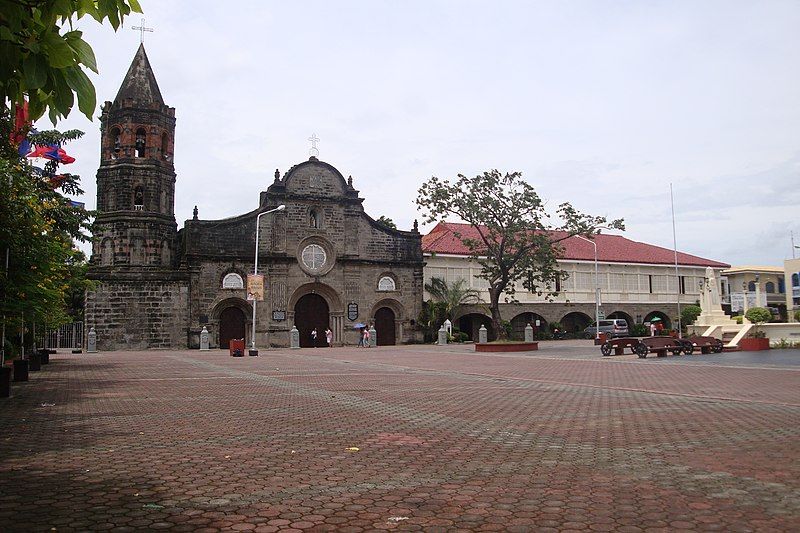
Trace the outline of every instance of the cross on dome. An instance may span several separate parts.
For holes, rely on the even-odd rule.
[[[309,151],[310,156],[313,157],[318,157],[319,155],[319,151],[317,147],[317,144],[320,140],[316,135],[314,132],[311,137],[307,138],[311,143],[311,148]]]

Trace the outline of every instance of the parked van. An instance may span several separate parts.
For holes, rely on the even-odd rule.
[[[627,321],[624,319],[609,319],[605,320],[600,320],[600,325],[599,332],[607,334],[609,338],[619,337],[625,337],[629,335],[629,329]],[[597,329],[594,322],[593,324],[584,329],[584,334],[585,338],[595,338],[597,334]]]

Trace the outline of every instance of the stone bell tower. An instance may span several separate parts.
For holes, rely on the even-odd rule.
[[[97,175],[97,214],[93,230],[93,250],[88,276],[96,282],[95,289],[86,293],[86,327],[96,329],[98,350],[178,347],[186,344],[188,293],[188,275],[177,266],[177,226],[174,214],[175,173],[173,159],[175,124],[175,109],[165,104],[143,45],[140,45],[113,102],[104,102],[101,117],[101,160]]]
[[[175,109],[165,105],[143,45],[138,50],[114,101],[103,104],[101,119],[101,162],[97,175],[97,214],[92,263],[94,267],[126,266],[136,270],[171,266],[174,255],[176,228],[174,209],[175,174],[173,160],[175,125]]]

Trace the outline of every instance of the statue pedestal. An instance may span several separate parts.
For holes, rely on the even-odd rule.
[[[692,325],[699,326],[709,327],[712,326],[734,326],[738,325],[736,321],[732,319],[720,309],[716,309],[708,311],[704,310],[697,318]]]

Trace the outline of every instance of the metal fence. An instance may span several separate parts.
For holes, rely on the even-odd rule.
[[[83,344],[83,333],[84,331],[83,322],[74,322],[74,323],[62,325],[61,327],[54,329],[46,330],[42,336],[37,341],[37,345],[42,347],[55,349],[60,348],[67,348],[69,349],[82,348]]]

